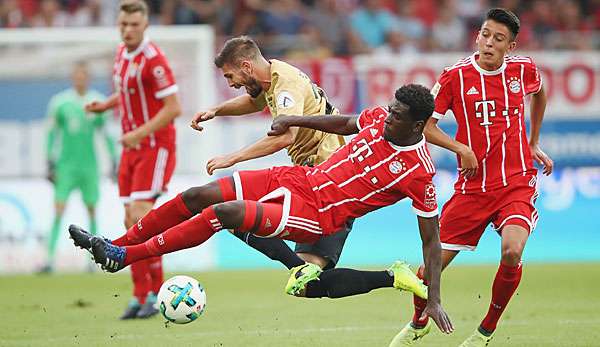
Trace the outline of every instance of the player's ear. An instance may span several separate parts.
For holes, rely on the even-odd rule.
[[[423,130],[425,125],[425,121],[420,120],[415,122],[414,121],[413,128],[414,129],[412,129],[414,133],[419,133],[423,132]]]
[[[508,48],[508,52],[509,52],[513,51],[516,47],[517,46],[516,42],[517,41],[513,39],[509,44]]]
[[[252,72],[253,67],[252,64],[249,60],[243,60],[240,65],[240,69],[247,74],[250,75]]]

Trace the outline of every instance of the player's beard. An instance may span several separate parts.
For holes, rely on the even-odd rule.
[[[248,76],[248,77],[244,84],[245,88],[247,92],[252,98],[256,98],[257,97],[262,93],[263,89],[261,85],[257,80],[253,78]]]

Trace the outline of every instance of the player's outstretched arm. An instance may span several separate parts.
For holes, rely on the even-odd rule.
[[[271,126],[271,131],[267,132],[269,136],[277,136],[283,134],[291,127],[302,127],[309,128],[335,134],[344,135],[349,135],[358,133],[357,120],[358,116],[327,115],[319,116],[299,116],[283,115],[275,118]]]
[[[461,159],[461,164],[460,173],[467,178],[473,177],[477,173],[478,165],[477,159],[471,148],[453,139],[437,126],[438,119],[431,117],[426,124],[424,131],[424,134],[428,142],[449,150],[459,155]]]
[[[452,324],[448,316],[441,306],[440,289],[441,265],[441,246],[439,236],[439,226],[438,215],[431,217],[425,217],[417,216],[420,233],[423,245],[423,250],[424,262],[426,271],[425,276],[428,282],[428,297],[426,309],[424,310],[423,315],[427,315],[434,320],[440,330],[445,333],[450,333],[454,330]]]
[[[548,175],[552,174],[554,164],[551,158],[544,152],[542,150],[539,145],[539,138],[541,126],[545,111],[547,101],[547,97],[543,85],[538,92],[532,95],[530,107],[530,113],[531,123],[529,140],[529,144],[532,156],[535,161],[541,165],[543,165],[543,174]]]
[[[110,96],[104,101],[98,101],[100,100],[93,101],[85,105],[85,110],[88,112],[101,113],[106,111],[116,106],[119,102],[119,93],[115,93]]]
[[[194,130],[202,131],[203,127],[198,124],[201,122],[207,121],[217,116],[236,116],[249,114],[257,112],[262,109],[249,94],[244,94],[228,100],[208,110],[197,112],[193,117],[190,125]]]
[[[278,136],[267,136],[250,145],[230,154],[213,158],[208,161],[206,168],[209,175],[213,174],[215,170],[220,169],[227,168],[241,162],[269,155],[277,152],[293,144],[297,132],[297,128],[290,128],[285,132]]]

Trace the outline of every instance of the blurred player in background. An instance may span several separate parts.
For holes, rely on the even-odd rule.
[[[230,87],[239,88],[244,87],[247,93],[226,101],[210,110],[197,113],[192,122],[192,127],[198,130],[203,130],[199,123],[220,116],[241,116],[261,111],[267,106],[273,118],[286,114],[296,114],[310,116],[332,114],[339,114],[338,110],[330,104],[323,90],[310,80],[308,76],[294,66],[275,59],[268,60],[264,58],[255,42],[246,35],[228,40],[215,60],[216,66],[221,69]],[[320,164],[345,143],[342,136],[306,128],[292,128],[279,136],[265,136],[253,144],[230,154],[213,158],[207,164],[207,172],[212,175],[215,170],[231,167],[237,163],[269,155],[286,148],[294,165],[312,166]],[[322,268],[331,268],[336,266],[346,239],[354,221],[350,219],[344,226],[345,230],[321,239],[315,244],[296,244],[296,255],[282,240],[258,238],[250,233],[235,232],[236,236],[272,259],[280,261],[289,269],[310,262]]]
[[[435,97],[435,111],[425,130],[427,141],[457,153],[459,173],[454,195],[444,206],[440,220],[440,237],[442,244],[442,267],[446,267],[461,250],[474,250],[486,227],[491,223],[501,237],[501,261],[492,286],[491,302],[487,314],[475,332],[463,342],[462,347],[488,346],[501,315],[519,284],[522,272],[521,258],[527,239],[535,227],[538,217],[534,204],[538,195],[536,188],[537,170],[534,166],[534,160],[543,166],[543,174],[550,175],[554,163],[539,147],[539,135],[546,104],[546,97],[538,69],[531,58],[506,55],[517,47],[515,40],[520,28],[520,22],[516,15],[504,9],[490,9],[476,39],[478,51],[444,70],[432,91]],[[415,313],[413,319],[393,340],[391,346],[412,345],[430,331],[427,315],[422,315],[427,300],[414,297]],[[458,125],[456,139],[451,138],[438,127],[437,122],[451,109]],[[531,94],[530,117],[530,135],[527,141],[524,113],[525,98]],[[426,274],[429,269],[422,267],[419,274]]]
[[[175,168],[175,128],[172,120],[180,114],[181,109],[176,93],[178,89],[165,55],[144,33],[148,26],[148,6],[143,0],[129,0],[121,3],[117,22],[120,30],[122,42],[118,48],[113,71],[114,84],[116,92],[103,102],[96,101],[88,104],[87,109],[94,112],[101,112],[119,105],[123,134],[121,141],[123,148],[118,174],[119,194],[125,206],[125,227],[130,228],[143,216],[150,211],[159,195],[164,192]],[[155,315],[159,311],[154,307],[157,292],[163,282],[162,257],[155,257],[133,264],[131,270],[134,287],[132,298],[121,319],[146,318]]]
[[[71,73],[72,87],[53,96],[48,105],[48,119],[50,125],[47,138],[47,147],[48,179],[53,183],[55,195],[54,199],[55,213],[48,243],[48,256],[46,264],[40,271],[44,273],[53,271],[57,241],[60,235],[59,230],[66,203],[71,192],[75,189],[79,189],[88,212],[90,231],[94,236],[97,232],[95,210],[96,204],[99,198],[99,172],[94,140],[95,131],[102,131],[112,163],[111,172],[116,169],[116,154],[114,141],[104,128],[107,115],[103,113],[96,115],[85,112],[85,105],[90,102],[105,97],[100,92],[88,89],[89,83],[89,76],[88,69],[85,63],[77,62]]]

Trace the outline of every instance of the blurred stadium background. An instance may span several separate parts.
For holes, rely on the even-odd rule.
[[[325,89],[335,105],[346,113],[355,113],[365,107],[385,103],[396,86],[413,81],[432,86],[442,68],[471,53],[483,12],[493,5],[515,10],[522,22],[518,54],[533,56],[541,69],[549,100],[541,137],[542,148],[554,158],[557,169],[553,176],[541,178],[538,204],[541,219],[524,255],[525,262],[565,262],[600,261],[600,228],[594,217],[600,207],[600,0],[499,1],[473,0],[244,0],[148,1],[152,9],[150,37],[165,50],[177,78],[185,113],[178,119],[178,165],[168,193],[161,201],[190,186],[209,181],[204,168],[208,158],[233,151],[263,135],[270,124],[269,116],[261,115],[232,120],[224,118],[209,122],[204,133],[197,133],[187,126],[193,113],[234,95],[211,62],[215,52],[228,37],[247,33],[256,38],[267,57],[280,58],[299,66]],[[53,218],[53,190],[45,175],[46,106],[51,96],[68,87],[70,66],[81,59],[90,62],[94,87],[107,94],[111,92],[110,68],[119,37],[115,24],[118,0],[4,0],[0,2],[0,250],[0,273],[31,273],[45,264],[45,243]],[[402,257],[418,265],[421,255],[415,221],[406,202],[380,211],[358,220],[340,260],[340,265],[381,265]],[[234,268],[280,267],[224,232],[200,248],[165,256],[166,270],[180,271]],[[116,184],[110,179],[107,156],[98,145],[104,174],[98,211],[99,231],[111,237],[122,232],[123,209],[118,199]],[[440,203],[451,195],[456,160],[446,152],[436,150],[435,155]],[[62,273],[85,270],[87,259],[83,252],[75,251],[65,234],[59,242],[56,269]],[[458,263],[496,263],[499,258],[499,240],[490,228],[477,252],[459,256]],[[86,211],[76,192],[70,198],[63,224],[77,223],[87,225]],[[284,153],[239,165],[236,170],[288,164]],[[365,23],[364,11],[367,7],[376,12],[378,20]],[[110,129],[118,137],[119,120],[113,119]],[[453,120],[443,124],[451,133]]]

